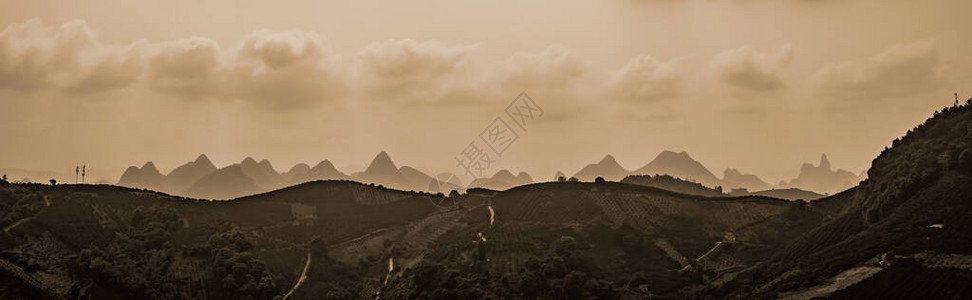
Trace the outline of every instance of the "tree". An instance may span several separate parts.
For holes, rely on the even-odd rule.
[[[54,179],[50,179],[49,181],[51,185],[56,185],[56,180]]]
[[[460,193],[456,190],[452,190],[449,195],[450,198],[455,197],[461,196],[460,195]]]
[[[558,182],[565,182],[568,180],[563,176],[559,176],[557,179]]]
[[[605,179],[603,177],[600,176],[596,177],[595,182],[595,183],[599,184],[603,184],[605,183]]]
[[[579,180],[575,177],[571,177],[566,181],[571,182],[578,182]]]

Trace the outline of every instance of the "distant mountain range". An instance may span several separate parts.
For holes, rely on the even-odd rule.
[[[194,161],[187,163],[172,170],[166,177],[165,183],[168,190],[184,190],[188,188],[204,177],[218,170],[215,165],[210,161],[208,157],[204,155],[200,155]]]
[[[650,175],[660,175],[665,174],[700,183],[707,186],[712,187],[718,186],[722,184],[721,180],[711,173],[704,165],[690,157],[688,153],[684,151],[677,153],[670,151],[663,151],[653,160],[646,165],[634,171],[635,174]]]
[[[633,171],[629,171],[619,164],[613,156],[607,155],[597,163],[587,165],[573,176],[582,181],[593,181],[598,176],[610,181],[619,181],[627,176],[634,175],[668,175],[691,182],[695,182],[711,188],[719,186],[740,187],[759,189],[769,185],[752,175],[734,175],[739,173],[732,168],[728,178],[733,179],[732,183],[718,178],[702,164],[694,159],[685,151],[678,153],[671,151],[663,151],[647,164]],[[745,177],[745,180],[737,180],[741,177]]]
[[[531,176],[525,172],[521,172],[515,176],[508,170],[503,169],[499,171],[489,178],[478,178],[472,181],[469,186],[471,188],[485,188],[495,190],[505,190],[517,186],[534,183],[534,182]]]
[[[793,199],[820,198],[825,193],[836,193],[856,185],[863,177],[841,169],[833,171],[825,155],[822,155],[819,167],[805,162],[798,177],[788,182],[784,181],[777,185],[772,185],[751,174],[744,174],[737,169],[726,168],[721,179],[717,177],[700,162],[695,160],[686,152],[663,151],[646,165],[633,171],[629,171],[619,164],[613,156],[607,155],[597,163],[587,165],[573,176],[582,181],[593,181],[597,176],[614,182],[631,175],[669,175],[685,181],[698,183],[709,189],[720,187],[727,193],[735,189],[745,189],[736,191],[737,194],[754,194],[758,192],[767,195],[780,195],[784,199]]]
[[[723,174],[723,184],[726,189],[739,188],[743,188],[749,190],[765,190],[771,186],[755,175],[749,174],[743,174],[739,171],[728,167]]]
[[[262,190],[252,178],[247,176],[241,164],[234,164],[210,173],[199,180],[183,192],[174,193],[196,198],[213,199],[229,199],[248,195],[258,193]]]
[[[268,160],[257,161],[249,156],[239,163],[217,169],[205,155],[201,155],[195,160],[178,167],[166,175],[160,173],[153,162],[147,162],[141,167],[130,166],[119,179],[118,185],[122,186],[155,190],[171,194],[197,198],[216,199],[229,199],[278,189],[310,181],[323,180],[352,180],[364,183],[372,183],[396,189],[447,193],[455,186],[462,186],[457,178],[438,180],[416,169],[408,166],[397,167],[388,154],[382,151],[373,160],[365,171],[348,175],[340,171],[327,159],[312,167],[301,162],[285,172],[279,174]],[[513,185],[525,184],[521,181],[510,181]]]
[[[606,155],[602,160],[595,164],[589,164],[576,173],[573,177],[574,177],[582,181],[594,181],[598,177],[602,177],[607,180],[614,181],[619,181],[632,172],[625,169],[618,163],[614,157],[610,155]]]
[[[168,187],[165,186],[166,182],[166,176],[161,174],[152,161],[145,163],[141,168],[133,166],[126,169],[119,181],[118,185],[122,186],[142,188],[163,191],[169,191]]]
[[[314,180],[352,180],[364,183],[372,183],[395,189],[447,193],[454,189],[478,187],[496,190],[504,190],[517,186],[534,183],[533,177],[525,171],[515,174],[507,170],[500,170],[490,177],[477,178],[464,187],[458,177],[448,173],[440,174],[434,177],[410,166],[398,166],[386,152],[379,152],[364,171],[348,175],[340,171],[328,160],[324,160],[312,167],[303,163],[295,165],[283,173],[278,172],[267,159],[261,161],[248,157],[238,163],[219,169],[205,155],[201,155],[163,175],[151,161],[140,167],[130,166],[120,178],[117,185],[155,190],[177,195],[200,198],[227,199],[273,190]],[[647,164],[633,171],[626,169],[611,155],[606,155],[596,163],[588,164],[571,177],[581,181],[594,181],[598,176],[610,181],[620,181],[626,177],[634,175],[668,175],[676,179],[699,184],[705,191],[699,195],[708,195],[718,187],[721,193],[752,194],[761,191],[787,199],[820,198],[814,195],[838,192],[854,185],[864,178],[841,169],[833,171],[826,156],[822,155],[820,163],[816,166],[807,163],[802,166],[798,177],[788,182],[784,181],[777,185],[770,185],[755,175],[743,173],[735,169],[726,169],[720,179],[700,162],[694,159],[686,152],[663,151]],[[551,182],[566,175],[558,171]]]
[[[819,164],[815,166],[809,163],[804,163],[801,167],[798,177],[787,183],[781,183],[780,187],[795,187],[830,194],[839,192],[856,185],[862,180],[865,174],[857,175],[842,169],[832,170],[830,163],[826,155],[822,153]]]

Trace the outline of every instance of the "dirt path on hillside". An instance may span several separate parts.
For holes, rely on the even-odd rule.
[[[3,228],[3,232],[8,232],[12,229],[29,220],[33,218],[35,216],[30,216],[18,220],[15,222]],[[45,210],[48,206],[49,208],[51,204],[47,195],[46,194],[43,198],[45,202],[45,206],[44,208]],[[42,208],[42,210],[38,212],[38,214],[44,210]]]
[[[286,299],[291,296],[294,291],[308,278],[307,273],[311,264],[312,259],[310,250],[308,250],[305,265],[298,280],[295,284],[287,293],[283,298]]]

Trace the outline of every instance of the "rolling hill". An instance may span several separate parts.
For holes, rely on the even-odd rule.
[[[19,282],[0,289],[0,298],[71,298],[81,295],[95,299],[110,298],[234,298],[246,296],[268,299],[276,295],[283,295],[297,281],[303,265],[313,256],[318,263],[327,264],[326,248],[384,228],[403,228],[434,213],[435,209],[426,195],[377,188],[347,181],[315,181],[263,194],[219,202],[203,201],[170,196],[162,193],[105,185],[66,185],[56,186],[0,184],[0,200],[39,203],[23,221],[7,225],[0,239],[3,251],[0,263],[0,276],[7,282]],[[226,168],[241,174],[239,165]]]
[[[715,189],[707,187],[699,183],[688,181],[667,175],[657,175],[653,176],[645,175],[631,175],[623,178],[620,182],[631,184],[653,187],[675,192],[684,194],[711,197],[721,197],[725,195],[721,189]]]
[[[743,195],[757,195],[770,197],[789,200],[802,200],[809,201],[824,198],[825,195],[794,188],[789,188],[785,189],[773,189],[743,193]]]
[[[445,266],[459,267],[460,278],[482,274],[463,267],[468,263],[498,276],[527,276],[518,270],[525,268],[535,275],[533,260],[545,265],[563,250],[575,257],[566,268],[586,268],[589,275],[622,284],[638,276],[658,281],[656,293],[674,296],[681,286],[695,281],[695,267],[703,274],[713,274],[753,264],[760,253],[773,251],[824,216],[805,206],[769,198],[712,198],[684,195],[656,188],[610,182],[603,183],[555,182],[520,186],[492,196],[460,195],[450,199],[425,193],[410,193],[347,181],[314,181],[271,192],[224,201],[213,202],[174,197],[161,193],[110,186],[70,185],[4,185],[4,189],[21,190],[36,202],[49,198],[50,206],[29,210],[31,217],[3,235],[5,275],[25,282],[27,289],[8,293],[32,295],[72,295],[77,292],[93,298],[113,297],[160,298],[226,297],[243,293],[269,296],[286,294],[307,266],[309,279],[290,295],[296,299],[317,298],[321,295],[366,297],[378,289],[388,295],[424,297],[409,286],[420,285],[413,273]],[[488,263],[478,262],[468,241],[481,231],[488,240]],[[388,271],[380,268],[391,257],[398,266],[387,287],[379,282]],[[41,252],[76,258],[23,260]],[[257,270],[227,272],[237,259]],[[243,179],[241,166],[231,166],[217,172],[233,172]],[[638,296],[638,286],[622,288],[618,293]],[[495,223],[489,225],[487,207],[495,207]],[[556,250],[567,239],[576,248]],[[737,236],[731,244],[723,243],[728,232]],[[143,252],[131,253],[122,250],[137,246]],[[722,245],[715,254],[705,255],[718,245]]]

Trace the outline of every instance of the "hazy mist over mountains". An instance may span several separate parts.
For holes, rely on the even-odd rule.
[[[508,170],[499,170],[489,177],[475,178],[466,186],[462,184],[462,177],[452,173],[428,174],[409,166],[398,167],[387,152],[380,152],[363,171],[347,174],[340,171],[328,160],[324,160],[312,167],[302,163],[292,166],[288,171],[280,173],[266,160],[257,161],[249,156],[239,163],[217,169],[205,154],[162,175],[151,161],[140,167],[130,166],[118,180],[118,185],[136,188],[143,188],[165,192],[171,194],[197,198],[230,199],[259,192],[265,192],[314,180],[353,180],[365,183],[372,183],[395,189],[447,193],[454,189],[459,190],[476,187],[497,190],[503,190],[536,182],[530,174],[523,172],[515,174]],[[843,169],[833,170],[824,154],[818,166],[807,163],[802,165],[799,176],[788,182],[771,185],[751,174],[741,174],[737,169],[727,169],[720,180],[701,163],[695,160],[685,151],[680,152],[664,151],[645,165],[633,171],[629,171],[619,164],[613,156],[607,154],[600,162],[589,164],[570,177],[583,181],[592,182],[598,177],[611,181],[620,181],[629,175],[669,175],[682,180],[701,184],[709,188],[719,187],[727,194],[734,189],[744,189],[750,192],[755,192],[773,189],[796,189],[817,193],[806,193],[802,195],[819,195],[839,192],[852,186],[863,179]],[[562,172],[549,181],[556,181]]]
[[[115,10],[110,1],[96,1],[66,14],[56,0],[37,4],[21,1],[6,2],[1,17],[5,50],[0,91],[3,141],[17,147],[0,147],[0,167],[67,174],[71,182],[76,163],[100,170],[90,178],[115,180],[127,166],[151,160],[164,171],[204,152],[220,167],[239,162],[248,155],[270,160],[281,173],[300,161],[311,166],[324,157],[346,172],[361,171],[379,150],[438,174],[454,166],[452,158],[521,92],[527,91],[546,111],[490,173],[506,168],[545,178],[559,170],[571,174],[609,154],[633,171],[664,150],[686,150],[719,177],[725,168],[737,168],[773,184],[796,177],[799,165],[826,153],[835,165],[858,174],[883,147],[940,107],[952,104],[952,93],[969,94],[972,90],[964,80],[971,60],[962,50],[972,47],[960,23],[970,3],[946,0],[940,6],[904,1],[891,5],[878,1],[818,4],[814,1],[731,1],[700,4],[695,1],[557,1],[527,6],[508,1],[494,7],[472,7],[438,0],[429,10],[398,2],[378,12],[369,3],[313,3],[310,10],[259,2],[240,6],[226,0],[185,4],[196,9],[177,12],[148,3],[132,4],[133,14],[107,16],[101,12]],[[840,35],[817,32],[821,14],[845,28]],[[360,30],[334,31],[358,21],[372,23]],[[421,20],[403,19],[398,12],[423,13]],[[545,16],[549,22],[532,22],[528,16]],[[555,13],[554,5],[578,15]],[[450,16],[432,16],[430,11],[448,11]],[[881,34],[873,34],[877,23],[886,25]],[[529,30],[506,30],[512,23]],[[888,20],[914,19],[906,25]]]

